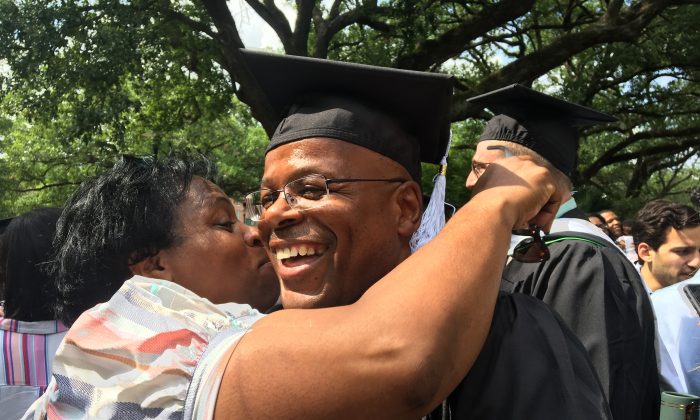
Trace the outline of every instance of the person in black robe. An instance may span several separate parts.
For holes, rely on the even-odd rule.
[[[274,160],[274,149],[296,142],[299,146],[293,156],[304,163],[299,173],[323,173],[324,168],[311,166],[303,148],[306,139],[344,142],[368,149],[404,167],[414,182],[420,182],[420,161],[438,163],[443,159],[449,136],[449,100],[451,96],[451,84],[434,75],[312,59],[243,51],[243,61],[255,77],[281,121],[271,138],[265,165],[265,175],[288,170],[286,160]],[[460,397],[438,409],[430,418],[483,419],[611,419],[605,396],[584,348],[578,340],[546,305],[534,298],[522,295],[500,294],[485,345],[472,368],[453,395]],[[332,280],[325,270],[324,285],[318,293],[295,293],[295,287],[309,278],[281,279],[282,305],[285,309],[296,309],[304,298],[306,307],[340,306],[358,298],[357,288],[368,287],[376,281],[375,267],[395,267],[409,254],[408,243],[401,243],[401,254],[377,251],[360,268],[347,266],[347,261],[335,261],[345,266],[345,273],[337,273]],[[259,193],[253,192],[246,197],[247,221],[264,220],[261,235],[263,241],[272,236],[296,241],[300,233],[318,228],[299,214],[279,222],[264,219]],[[371,226],[385,219],[387,210],[369,202],[362,207],[334,209],[334,217]],[[361,240],[352,241],[343,257],[360,254],[365,241],[379,241],[367,231]],[[317,211],[309,218],[324,226],[329,226],[329,214]],[[392,180],[391,169],[387,163],[386,172],[371,178]],[[392,249],[401,235],[393,234],[391,239],[380,239]],[[334,294],[324,293],[344,281],[343,292]],[[442,204],[434,192],[430,203],[442,210]],[[346,241],[347,233],[337,231],[337,241]],[[374,188],[364,183],[357,183],[353,189]],[[343,159],[356,165],[352,153]],[[357,270],[356,276],[348,278],[347,270]],[[291,192],[285,185],[276,185],[286,193]],[[326,155],[336,150],[329,146]],[[440,267],[436,267],[435,275],[440,275]],[[405,314],[411,318],[421,314]],[[471,320],[464,319],[465,328]]]
[[[578,209],[571,193],[570,199],[562,205],[548,236],[543,237],[549,252],[548,260],[538,263],[527,263],[511,260],[504,270],[501,290],[531,295],[549,304],[581,341],[587,350],[607,397],[615,420],[658,419],[660,397],[657,366],[654,348],[654,319],[648,296],[637,270],[615,244]],[[614,118],[590,109],[545,95],[519,85],[513,85],[468,100],[498,114],[487,123],[472,160],[472,171],[467,180],[467,186],[472,186],[484,166],[507,155],[527,154],[543,160],[560,172],[563,182],[571,186],[570,175],[575,166],[578,143],[577,127],[612,121]]]
[[[451,394],[446,402],[429,416],[429,420],[480,419],[554,419],[583,420],[613,418],[603,397],[596,373],[591,364],[586,350],[561,319],[546,306],[528,295],[500,293],[490,332],[480,354],[466,377]]]

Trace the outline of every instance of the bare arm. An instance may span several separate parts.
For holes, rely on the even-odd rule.
[[[358,302],[350,306],[313,310],[288,310],[275,313],[258,322],[230,355],[217,401],[216,413],[219,418],[334,418],[417,418],[445,398],[466,374],[480,351],[490,326],[511,229],[532,220],[541,225],[550,225],[560,200],[550,173],[523,156],[493,163],[477,183],[478,194],[453,217],[440,235],[370,288]]]

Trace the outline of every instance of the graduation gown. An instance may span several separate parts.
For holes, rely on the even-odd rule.
[[[492,324],[484,346],[468,374],[448,398],[446,407],[441,407],[430,415],[431,419],[464,419],[515,420],[548,419],[587,420],[612,418],[600,384],[585,349],[557,315],[543,303],[526,295],[501,293],[498,298]]]
[[[527,294],[542,300],[557,312],[586,348],[600,380],[615,420],[658,420],[660,397],[657,366],[654,348],[654,317],[648,296],[636,269],[618,247],[598,237],[579,232],[568,232],[589,239],[599,244],[576,239],[564,240],[548,244],[551,256],[548,261],[538,264],[510,261],[503,273],[502,290]],[[585,217],[577,208],[563,217],[580,216]]]
[[[481,351],[467,375],[442,405],[426,416],[425,420],[461,420],[465,419],[492,420],[562,420],[608,420],[612,419],[602,388],[585,349],[579,341],[548,306],[536,299],[526,295],[500,293],[497,300],[491,327]],[[280,305],[275,305],[268,313],[283,309]]]
[[[460,384],[451,394],[446,402],[426,417],[431,420],[477,419],[496,420],[566,419],[571,420],[612,419],[602,389],[585,350],[579,341],[548,306],[527,295],[501,293],[498,298],[490,331],[483,347],[473,366]]]

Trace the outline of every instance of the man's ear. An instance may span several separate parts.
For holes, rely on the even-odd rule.
[[[637,244],[637,253],[640,259],[645,262],[651,262],[653,257],[652,254],[653,250],[647,243],[643,242],[639,243],[641,244]]]
[[[170,270],[166,269],[161,263],[161,254],[160,252],[155,255],[129,266],[132,274],[152,278],[168,280],[172,280]]]
[[[417,183],[412,180],[401,185],[397,190],[395,195],[396,199],[396,203],[399,209],[399,216],[397,226],[398,232],[401,236],[410,237],[419,227],[423,210],[422,199],[420,188]]]

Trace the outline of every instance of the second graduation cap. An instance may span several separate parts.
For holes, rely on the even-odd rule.
[[[271,139],[267,152],[283,144],[311,137],[325,137],[349,142],[369,149],[388,157],[404,166],[415,180],[420,182],[420,161],[439,164],[445,154],[449,139],[449,112],[453,88],[453,78],[448,75],[404,70],[296,56],[274,54],[241,49],[245,64],[254,77],[279,119],[276,130],[270,134]]]
[[[615,117],[592,109],[538,92],[518,84],[514,84],[475,97],[469,98],[468,102],[487,108],[496,115],[487,124],[479,140],[502,140],[520,144],[538,153],[566,175],[570,176],[576,164],[579,136],[578,128],[598,124],[618,121]]]

